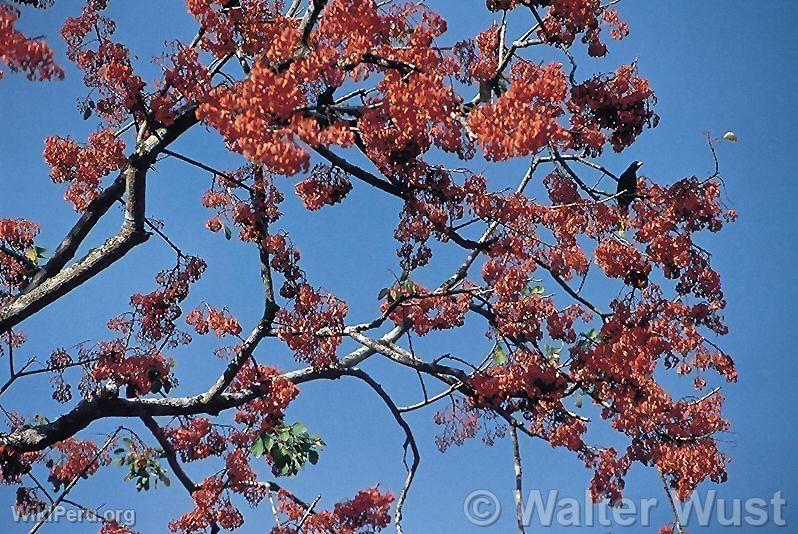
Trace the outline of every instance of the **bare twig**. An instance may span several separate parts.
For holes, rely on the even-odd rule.
[[[516,509],[516,515],[518,530],[520,534],[525,534],[523,497],[522,488],[522,467],[518,437],[517,433],[517,429],[514,425],[510,425],[510,435],[513,451],[515,482],[514,497]]]
[[[48,521],[58,505],[63,501],[76,484],[94,465],[105,452],[109,446],[113,443],[122,428],[121,426],[112,433],[101,448],[97,451],[93,457],[83,468],[79,473],[75,475],[61,493],[50,506],[43,516],[30,530],[28,534],[35,534],[41,527],[44,523]]]

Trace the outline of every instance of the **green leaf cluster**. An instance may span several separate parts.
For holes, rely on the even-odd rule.
[[[268,432],[263,433],[253,442],[251,450],[254,457],[268,456],[272,463],[272,471],[275,476],[294,476],[309,462],[315,465],[319,459],[319,450],[325,446],[324,442],[318,435],[310,434],[304,424],[298,422],[291,425],[280,425]]]

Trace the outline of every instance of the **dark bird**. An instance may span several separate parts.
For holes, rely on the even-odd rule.
[[[241,7],[240,0],[229,0],[227,3],[223,4],[222,12],[227,11],[228,11],[239,8]]]
[[[622,228],[625,228],[628,211],[630,205],[637,195],[637,171],[643,165],[643,161],[633,161],[630,165],[621,175],[618,181],[616,196],[617,203],[622,213]]]

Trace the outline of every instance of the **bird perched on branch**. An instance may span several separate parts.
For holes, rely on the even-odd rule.
[[[616,200],[622,214],[621,225],[621,229],[625,230],[628,217],[628,210],[630,205],[637,195],[637,171],[643,165],[643,161],[634,161],[629,166],[621,175],[618,181],[616,195]]]

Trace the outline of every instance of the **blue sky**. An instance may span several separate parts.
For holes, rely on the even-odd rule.
[[[787,498],[787,522],[798,521],[791,500],[798,497],[795,418],[791,403],[798,370],[793,345],[797,293],[793,266],[798,257],[793,227],[798,189],[790,169],[798,135],[795,108],[798,4],[789,0],[773,0],[756,5],[738,0],[623,2],[618,8],[633,30],[624,42],[611,44],[608,58],[583,64],[579,77],[636,59],[658,95],[661,124],[621,155],[607,154],[602,163],[620,171],[633,159],[645,159],[644,175],[665,183],[693,174],[707,175],[713,166],[703,132],[735,131],[741,141],[717,146],[728,204],[739,211],[739,221],[703,242],[713,251],[713,264],[724,277],[730,333],[721,343],[736,359],[741,381],[724,387],[732,430],[722,437],[724,449],[733,457],[727,484],[701,486],[725,498],[771,497],[778,490]],[[376,483],[398,492],[405,477],[400,455],[403,436],[383,404],[362,384],[344,378],[340,382],[307,384],[289,412],[289,420],[300,420],[329,443],[320,462],[284,484],[310,501],[321,493],[323,507]],[[41,153],[44,138],[53,133],[83,139],[96,125],[82,121],[74,103],[86,94],[72,69],[65,82],[34,84],[17,75],[7,75],[0,83],[0,217],[26,217],[42,223],[41,246],[52,248],[77,216],[61,198],[63,189],[51,183]],[[350,301],[352,323],[375,316],[378,290],[391,282],[396,266],[392,234],[400,205],[358,184],[345,203],[313,214],[303,211],[294,197],[286,200],[286,226],[303,254],[303,265],[313,282]],[[506,439],[486,448],[478,439],[442,454],[435,449],[432,410],[410,415],[422,453],[421,469],[405,510],[408,533],[510,532],[513,527],[511,490],[513,478],[510,444]],[[149,179],[148,215],[165,220],[167,231],[183,249],[206,257],[211,265],[186,307],[203,300],[230,307],[247,329],[260,314],[260,289],[254,250],[202,230],[207,213],[198,203],[209,176],[178,162],[162,161]],[[154,238],[116,266],[24,323],[30,339],[22,353],[46,357],[53,349],[107,336],[104,321],[126,309],[130,293],[152,289],[154,274],[173,263],[170,251]],[[163,532],[166,520],[189,510],[192,502],[179,487],[138,495],[119,469],[111,467],[74,490],[72,497],[88,505],[139,509],[137,528],[143,532]],[[156,75],[147,59],[162,52],[165,39],[189,40],[195,31],[182,2],[149,2],[119,17],[118,39],[132,44],[146,78]],[[572,455],[526,439],[522,447],[526,489],[559,489],[562,495],[581,498],[591,476]],[[216,340],[202,338],[177,355],[182,394],[203,390],[223,364],[211,354]],[[469,334],[446,334],[417,341],[416,349],[428,359],[446,352],[478,358],[485,352],[484,323],[471,319]],[[491,24],[483,2],[428,1],[449,19],[448,41],[454,42]],[[226,153],[218,135],[199,126],[175,144],[175,150],[228,170],[239,166],[241,160]],[[26,11],[21,25],[29,34],[46,34],[66,64],[57,29],[65,16],[78,12],[78,2],[61,1],[45,13]],[[488,489],[498,496],[505,511],[493,528],[476,528],[463,517],[463,498],[474,489]],[[65,408],[37,400],[50,398],[46,380],[14,385],[2,403],[29,415],[38,411],[52,417]],[[402,404],[419,400],[417,379],[374,360],[366,366]],[[628,478],[626,495],[632,498],[663,496],[656,474],[637,465]],[[423,283],[438,284],[462,258],[461,251],[447,248],[435,251],[440,265],[418,274]],[[286,349],[269,340],[258,351],[259,359],[288,369],[297,366]],[[492,183],[511,185],[525,169],[521,160],[490,169]],[[272,522],[266,506],[248,513],[244,532],[264,532]],[[95,245],[116,229],[119,216],[95,229]],[[652,532],[669,519],[663,502],[653,512]],[[115,421],[90,427],[82,436],[99,438]],[[0,513],[0,530],[17,532],[8,513]],[[0,509],[12,503],[13,491],[0,487]],[[212,471],[208,466],[192,465],[187,470],[197,478]],[[85,532],[84,527],[63,525],[63,532]],[[126,3],[116,1],[111,15],[119,15]],[[552,532],[578,532],[596,529],[556,529]],[[717,525],[700,531],[720,531]]]

